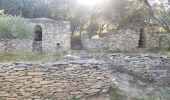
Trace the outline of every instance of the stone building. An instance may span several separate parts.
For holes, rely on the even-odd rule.
[[[79,41],[70,41],[72,40],[76,40],[71,37],[70,25],[70,21],[56,21],[51,19],[43,18],[37,18],[33,19],[27,19],[28,23],[32,25],[35,29],[34,30],[34,39],[0,39],[0,53],[24,53],[41,52],[51,54],[61,53],[65,51],[67,52],[69,50],[80,45],[81,44],[80,48],[75,50],[82,50],[80,49],[93,51],[110,50],[131,50],[135,49],[139,47],[147,47],[145,48],[164,46],[168,47],[168,42],[166,36],[166,34],[161,34],[151,31],[146,31],[148,30],[142,22],[134,20],[135,21],[130,21],[131,23],[127,22],[127,24],[125,24],[127,29],[124,29],[120,28],[120,30],[116,30],[109,33],[108,36],[103,37],[98,39],[93,39],[89,38],[87,34],[83,34],[80,39]]]
[[[66,51],[70,49],[70,40],[71,36],[70,31],[70,22],[68,21],[56,21],[51,19],[43,18],[37,18],[33,19],[25,19],[29,22],[27,23],[31,25],[35,28],[34,31],[34,39],[1,39],[0,42],[0,52],[3,53],[24,53],[41,52],[53,54],[59,52],[61,52]]]
[[[34,19],[28,19],[28,20],[31,24],[35,26],[34,41],[33,49],[37,47],[37,46],[39,47],[41,48],[41,46],[38,46],[42,44],[42,51],[46,53],[55,53],[60,50],[62,49],[65,50],[69,50],[70,48],[70,40],[71,36],[70,31],[70,22],[68,21],[56,21],[51,19],[43,18],[38,18]],[[39,29],[39,34],[37,34],[37,26]]]

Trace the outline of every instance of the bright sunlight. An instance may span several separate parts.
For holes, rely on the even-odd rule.
[[[78,0],[78,4],[81,5],[86,5],[91,7],[95,5],[99,5],[103,3],[105,1],[103,0]]]

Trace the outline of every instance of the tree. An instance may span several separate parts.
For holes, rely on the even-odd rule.
[[[21,15],[22,11],[23,4],[21,0],[3,0],[1,1],[2,5],[1,3],[1,8],[4,9],[5,13],[13,15]]]
[[[72,16],[73,8],[74,7],[76,3],[75,4],[76,0],[59,0],[57,1],[55,2],[57,3],[52,4],[51,11],[52,18],[58,20],[71,20],[71,19],[73,15]]]

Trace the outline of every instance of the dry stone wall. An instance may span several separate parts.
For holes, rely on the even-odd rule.
[[[115,49],[124,50],[128,50],[133,49],[138,47],[139,38],[139,34],[135,33],[134,31],[128,30],[118,30],[120,31],[116,31],[116,32],[109,35],[105,37],[97,39],[90,39],[87,34],[84,34],[82,37],[82,44],[85,50],[94,50],[98,51],[103,50],[110,50]]]
[[[104,62],[93,60],[82,60],[80,61],[70,61],[64,62],[64,61],[52,63],[1,63],[0,66],[0,100],[24,100],[28,99],[34,100],[32,99],[45,100],[67,100],[73,97],[82,97],[86,95],[90,95],[102,93],[105,93],[110,85],[107,71],[103,67]]]
[[[103,50],[107,50],[107,40],[104,39],[106,38],[94,39],[90,39],[88,35],[87,34],[83,34],[81,37],[81,38],[83,49],[88,50],[93,50],[98,51]]]
[[[131,30],[119,30],[112,33],[111,33],[104,37],[97,39],[90,39],[88,35],[87,34],[83,34],[83,36],[81,37],[83,48],[86,50],[98,51],[105,50],[133,50],[138,48],[140,36],[138,33],[140,32],[135,32]],[[143,41],[146,48],[159,47],[168,47],[168,41],[167,34],[159,33],[145,33],[144,35],[144,39]]]
[[[148,33],[146,34],[145,35],[145,46],[146,48],[155,47],[160,47],[160,46],[164,47],[168,47],[168,43],[167,34],[163,34],[159,33],[161,34],[157,33]]]
[[[157,55],[149,55],[145,54],[141,55],[130,55],[120,54],[117,54],[110,56],[110,62],[109,62],[112,66],[113,68],[118,70],[119,71],[124,72],[128,72],[132,74],[134,74],[138,76],[151,82],[157,82],[163,84],[170,85],[170,57]]]
[[[129,30],[125,30],[127,31],[118,31],[117,34],[116,34],[109,36],[109,43],[108,45],[109,49],[113,49],[126,50],[130,50],[138,47],[139,38],[139,34],[135,33],[136,32]]]
[[[12,53],[16,54],[21,53],[31,53],[32,51],[32,45],[33,41],[29,39],[1,39],[0,42],[0,53]]]

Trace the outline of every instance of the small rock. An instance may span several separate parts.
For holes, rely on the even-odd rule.
[[[140,80],[137,81],[140,86],[146,86],[148,84],[145,83]]]
[[[63,76],[64,75],[64,71],[57,71],[52,74],[50,75],[55,76]]]
[[[100,89],[90,89],[84,92],[85,93],[90,94],[99,93],[100,91]]]
[[[133,79],[133,77],[131,75],[127,74],[121,73],[119,76],[123,79],[127,81],[132,81]]]
[[[40,75],[44,75],[46,73],[42,72],[27,72],[28,75],[38,75],[36,76]]]
[[[81,58],[79,56],[67,55],[63,57],[65,58],[63,59],[70,60],[79,60]]]
[[[97,84],[99,85],[94,85],[89,88],[95,89],[99,89],[102,88],[103,85],[101,85]]]
[[[27,65],[23,63],[20,64],[15,66],[18,67],[27,67]]]

